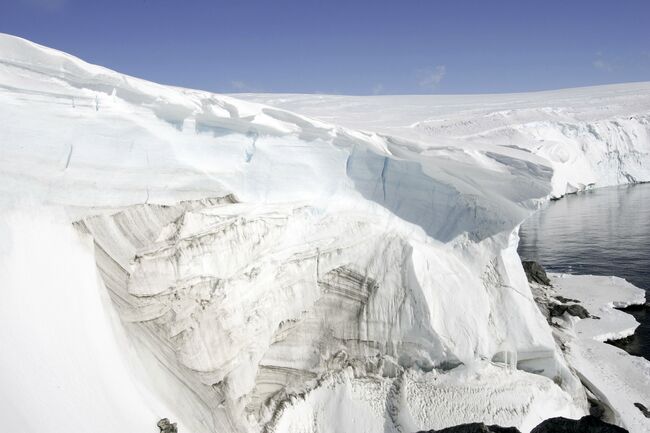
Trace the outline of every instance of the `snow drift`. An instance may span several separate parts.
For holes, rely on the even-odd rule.
[[[453,98],[401,97],[373,98],[245,95],[270,105],[199,91],[163,86],[126,76],[15,37],[0,34],[0,184],[2,213],[0,263],[6,276],[1,341],[15,353],[2,359],[3,419],[17,431],[97,431],[142,431],[164,416],[178,421],[181,431],[340,431],[353,427],[336,423],[354,408],[357,431],[401,431],[448,426],[466,419],[530,429],[546,416],[580,417],[587,407],[584,391],[557,349],[548,326],[534,302],[516,252],[518,224],[548,198],[595,184],[648,180],[650,84],[556,92],[555,100],[537,95],[458,97],[466,107],[459,109]],[[57,300],[51,320],[43,321],[51,296]],[[33,400],[34,393],[48,401],[47,413]],[[60,343],[39,345],[46,334]],[[100,394],[110,405],[87,397]],[[50,385],[42,387],[42,375],[50,377]],[[80,415],[70,418],[71,402]],[[450,397],[461,406],[442,404]],[[111,302],[97,302],[108,293]]]

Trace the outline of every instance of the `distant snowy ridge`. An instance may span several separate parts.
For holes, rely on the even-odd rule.
[[[470,151],[478,151],[486,154],[507,147],[518,148],[542,157],[553,170],[552,196],[557,197],[593,186],[604,186],[649,181],[650,177],[650,111],[650,82],[613,85],[520,94],[449,96],[445,95],[383,96],[364,97],[315,95],[242,94],[237,97],[298,111],[303,114],[351,127],[410,140],[412,147],[422,154],[442,146],[457,147]]]
[[[483,421],[514,425],[525,431],[549,416],[580,417],[586,410],[585,392],[556,347],[549,327],[534,302],[516,252],[518,224],[548,198],[595,182],[648,180],[648,85],[607,89],[605,98],[581,88],[569,100],[592,99],[575,110],[592,113],[619,101],[611,116],[631,115],[629,122],[604,123],[593,140],[598,151],[583,151],[583,129],[570,129],[568,158],[561,158],[563,137],[544,152],[531,148],[530,130],[502,144],[508,126],[440,133],[428,123],[436,121],[399,108],[399,97],[369,98],[302,96],[268,96],[270,106],[200,91],[163,86],[126,76],[12,36],[0,35],[0,207],[0,261],[10,295],[0,309],[11,320],[0,331],[0,342],[16,348],[15,356],[0,360],[0,379],[9,385],[0,397],[8,410],[1,416],[16,431],[144,431],[164,416],[178,421],[181,431],[314,431],[325,429],[365,432],[441,428],[473,413]],[[62,341],[39,352],[44,304],[52,296],[50,284],[62,293],[47,332]],[[69,263],[64,273],[48,278],[37,277],[56,253],[56,263]],[[104,317],[100,341],[83,329],[89,318]],[[381,104],[408,118],[404,128],[381,114]],[[81,301],[87,292],[109,294],[113,304]],[[444,415],[456,406],[440,406],[448,394],[464,404],[462,412]],[[49,382],[24,371],[48,371],[50,358],[57,373]],[[92,358],[113,360],[113,374],[98,370]],[[66,353],[68,346],[88,355],[58,360],[51,351]],[[84,397],[86,393],[106,395],[111,410]],[[34,409],[30,396],[36,392],[50,403]],[[74,402],[78,415],[67,416],[66,402]],[[625,115],[627,97],[637,112]],[[296,105],[296,113],[271,105]],[[317,120],[317,109],[334,117]],[[88,265],[93,259],[97,265],[96,279]],[[82,240],[69,229],[74,221]]]

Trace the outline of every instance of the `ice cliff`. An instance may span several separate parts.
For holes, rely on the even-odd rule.
[[[504,146],[541,156],[547,166],[553,168],[552,196],[557,197],[595,185],[604,186],[647,181],[650,175],[648,167],[650,83],[631,83],[625,84],[520,94],[476,95],[450,96],[446,95],[378,96],[368,97],[259,94],[237,95],[247,100],[263,102],[360,130],[370,130],[379,134],[411,141],[410,147],[424,155],[442,147],[461,148],[467,153],[478,152],[490,156],[493,152],[502,153]]]
[[[14,353],[0,360],[2,418],[17,431],[147,431],[162,416],[178,421],[180,432],[415,431],[474,421],[516,426],[525,431],[550,416],[580,417],[587,408],[583,389],[557,349],[549,327],[534,302],[516,251],[518,224],[548,198],[592,186],[650,179],[650,84],[636,84],[538,94],[470,97],[342,97],[306,95],[244,95],[246,99],[160,85],[120,74],[12,36],[0,35],[0,269],[5,277],[0,342]],[[34,406],[35,393],[48,404]],[[88,397],[100,395],[105,405]]]

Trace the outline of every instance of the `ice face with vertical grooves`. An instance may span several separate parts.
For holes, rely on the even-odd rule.
[[[136,205],[116,213],[85,217],[75,225],[94,239],[98,268],[124,319],[157,342],[159,356],[192,386],[203,390],[203,398],[225,417],[220,423],[236,429],[248,429],[242,418],[260,426],[271,421],[293,392],[309,392],[315,380],[332,371],[340,371],[351,366],[361,376],[376,374],[397,378],[401,371],[428,371],[451,368],[477,359],[489,360],[503,354],[504,342],[524,359],[554,358],[553,342],[531,329],[516,329],[511,322],[512,310],[538,314],[527,294],[515,291],[507,280],[508,254],[485,261],[483,277],[458,283],[456,296],[436,293],[454,284],[448,269],[450,257],[438,257],[445,247],[441,244],[419,245],[378,217],[374,222],[359,214],[324,216],[308,205],[252,205],[238,202],[233,195],[172,205]],[[484,292],[485,320],[478,311],[468,318],[459,302],[480,287]],[[468,320],[487,328],[485,334],[469,334],[463,328]],[[546,375],[557,378],[564,374],[560,369],[547,369]],[[485,248],[463,247],[463,255],[474,249],[481,254]],[[433,276],[424,279],[420,266],[428,268]]]
[[[139,417],[113,415],[121,430],[136,430],[160,417],[175,418],[186,431],[319,431],[323,428],[350,430],[334,420],[356,419],[359,432],[401,431],[450,425],[472,412],[481,412],[481,419],[526,428],[536,419],[555,415],[578,416],[585,411],[585,392],[567,365],[533,299],[516,252],[518,223],[550,197],[600,181],[646,180],[648,98],[642,92],[648,85],[560,92],[556,100],[568,99],[575,111],[550,110],[536,95],[526,104],[511,96],[463,100],[469,107],[452,114],[454,104],[446,104],[440,119],[425,112],[439,106],[413,96],[410,110],[399,109],[400,97],[369,99],[310,98],[313,111],[334,101],[341,106],[333,112],[337,125],[277,107],[199,91],[162,86],[117,73],[18,38],[0,35],[0,116],[1,120],[0,206],[9,213],[30,215],[33,209],[55,209],[67,229],[72,222],[83,239],[93,239],[93,249],[71,250],[69,237],[53,237],[62,244],[60,260],[97,265],[98,280],[75,278],[93,269],[74,270],[55,285],[66,288],[66,302],[74,304],[74,293],[108,290],[112,305],[91,310],[101,318],[117,312],[116,328],[136,353],[125,365],[139,358],[146,369],[121,370],[120,383],[131,381],[142,391],[129,393],[131,399],[153,409]],[[35,254],[33,262],[9,241],[26,229],[13,218],[2,222],[0,255],[18,269],[49,269],[45,254]],[[60,391],[85,380],[89,389],[120,399],[91,369],[64,369],[44,396],[59,409]],[[89,431],[111,431],[99,421],[106,414],[80,395],[63,394],[94,415],[87,420]],[[60,314],[51,323],[51,333],[62,334],[89,321],[75,309],[75,315]],[[31,409],[31,401],[19,398],[2,417],[16,427]],[[12,287],[38,306],[44,298],[18,280]],[[361,103],[380,126],[355,117],[348,107]],[[26,318],[10,323],[5,338],[34,321]],[[27,374],[21,389],[35,393],[42,389]],[[447,395],[464,402],[461,411],[445,405]],[[12,297],[7,311],[23,308],[19,297]],[[120,359],[119,344],[108,344],[112,359]],[[633,108],[599,101],[599,91],[607,101],[628,101]],[[401,125],[388,115],[397,111],[409,120]],[[31,431],[43,431],[51,423],[36,423]],[[55,425],[68,427],[63,416]],[[302,97],[286,97],[291,105]],[[512,104],[513,111],[497,109]]]

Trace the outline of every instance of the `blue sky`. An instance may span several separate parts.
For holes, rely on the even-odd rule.
[[[17,35],[70,53],[118,71],[159,82],[220,92],[287,92],[359,94],[446,93],[484,93],[524,91],[650,80],[650,1],[646,0],[544,0],[474,0],[331,1],[239,0],[0,0],[0,32]]]

